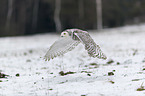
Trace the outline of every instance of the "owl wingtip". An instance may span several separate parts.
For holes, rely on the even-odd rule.
[[[93,57],[97,57],[97,58],[106,60],[107,58],[108,57],[104,55],[104,54],[100,56],[99,54],[98,54]]]
[[[104,55],[100,58],[106,60],[107,58],[108,57]]]
[[[106,58],[108,57],[103,57],[104,60],[108,59]]]
[[[43,59],[46,61],[50,61],[50,58],[47,58],[45,55]]]

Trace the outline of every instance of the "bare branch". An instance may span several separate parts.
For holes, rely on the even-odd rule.
[[[62,29],[61,28],[60,13],[61,7],[61,0],[55,0],[55,6],[54,19],[56,27],[56,31],[59,32],[61,32]]]
[[[8,0],[8,10],[6,23],[6,29],[9,29],[11,17],[12,17],[13,7],[13,0]]]
[[[99,30],[103,28],[102,23],[102,1],[100,0],[96,0],[96,5],[97,17],[97,29]]]
[[[37,24],[38,14],[39,4],[39,0],[34,0],[33,15],[32,22],[32,31],[35,32],[36,30]]]

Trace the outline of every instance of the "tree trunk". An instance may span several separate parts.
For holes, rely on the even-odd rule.
[[[97,15],[97,29],[100,30],[103,28],[102,21],[102,1],[100,0],[96,0],[96,9],[97,13],[96,11]]]
[[[10,23],[13,11],[13,0],[8,0],[8,10],[6,22],[6,30],[9,30],[10,26]]]
[[[39,5],[39,0],[34,0],[33,3],[34,1],[33,10],[32,25],[32,32],[35,33],[36,32],[37,24],[38,15]]]
[[[78,3],[79,1],[79,18],[82,19],[84,18],[84,7],[83,0],[79,0]]]
[[[54,18],[56,29],[57,32],[61,32],[62,29],[61,28],[60,13],[61,7],[61,0],[55,0],[55,7]]]
[[[84,1],[83,0],[79,0],[78,2],[78,6],[79,10],[78,8],[79,16],[80,23],[79,23],[81,28],[84,28],[84,21],[83,23],[84,17],[84,3],[83,5]]]

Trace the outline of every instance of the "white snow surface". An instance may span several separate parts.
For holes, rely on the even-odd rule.
[[[44,56],[48,49],[60,36],[55,34],[50,33],[46,34],[41,34],[29,36],[9,37],[0,37],[0,72],[9,75],[7,78],[0,78],[0,96],[145,96],[145,90],[138,91],[137,89],[145,86],[145,51],[145,24],[141,24],[143,25],[138,25],[128,26],[110,29],[105,29],[99,32],[93,30],[88,31],[94,40],[101,48],[108,58],[107,60],[101,60],[96,58],[92,58],[88,56],[87,52],[84,48],[84,44],[79,44],[75,49],[67,53],[62,57],[57,57],[52,60],[48,61],[43,60],[43,56]],[[62,71],[65,72],[77,72],[73,74],[69,74],[62,76],[58,73]],[[108,75],[108,72],[113,72],[115,75]],[[115,61],[110,64],[106,63],[111,60]],[[21,76],[16,76],[17,73]]]

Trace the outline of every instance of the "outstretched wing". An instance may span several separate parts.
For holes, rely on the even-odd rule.
[[[94,57],[96,57],[102,59],[107,59],[107,58],[103,52],[101,50],[99,46],[100,45],[97,45],[88,33],[89,32],[83,31],[78,31],[74,32],[74,36],[75,34],[79,39],[85,46],[85,48],[88,52],[89,56]]]
[[[74,46],[76,46],[81,42],[79,41],[73,40],[72,38],[68,37],[61,37],[59,40],[55,41],[53,45],[51,46],[50,47],[45,56],[44,55],[44,59],[47,61],[48,60],[49,62],[49,60],[54,58],[55,57],[62,55],[68,52],[69,51],[70,51],[76,47]]]

